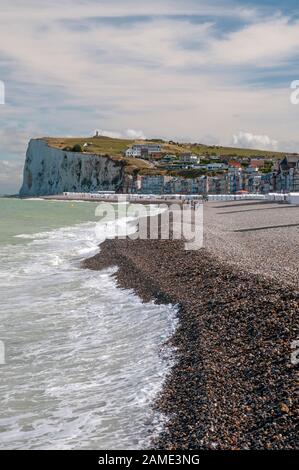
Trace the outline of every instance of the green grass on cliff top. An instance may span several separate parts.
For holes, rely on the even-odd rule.
[[[276,152],[259,150],[217,146],[208,146],[197,143],[195,144],[168,142],[156,139],[144,141],[139,140],[119,139],[99,136],[97,137],[79,137],[75,138],[53,137],[46,137],[44,138],[51,147],[59,148],[72,147],[76,144],[79,144],[85,152],[90,154],[109,155],[111,159],[118,161],[122,161],[126,168],[126,172],[130,174],[136,173],[143,174],[167,174],[166,170],[154,168],[152,164],[143,159],[131,158],[125,158],[123,154],[125,150],[133,144],[148,143],[158,143],[162,145],[162,151],[166,153],[175,154],[190,152],[200,155],[205,155],[207,158],[218,155],[224,156],[231,158],[261,157],[267,159],[281,159],[285,154],[281,152]],[[84,143],[88,143],[89,147],[83,148]]]
[[[85,149],[86,153],[102,154],[117,155],[121,156],[124,150],[130,146],[134,141],[122,139],[115,139],[99,136],[101,137],[88,137],[66,138],[45,138],[49,145],[61,149],[65,147],[72,147],[78,143],[83,148],[84,143],[92,144]]]
[[[58,148],[63,148],[67,146],[71,147],[78,143],[82,146],[86,142],[91,144],[85,151],[89,153],[102,154],[108,154],[111,156],[123,156],[123,152],[134,143],[155,143],[159,142],[162,146],[163,153],[183,153],[189,151],[201,155],[213,156],[214,155],[221,155],[231,157],[253,157],[276,158],[280,158],[285,154],[282,152],[277,152],[254,149],[247,149],[230,147],[214,146],[209,146],[197,143],[196,144],[184,143],[170,143],[157,139],[152,141],[148,140],[147,141],[109,138],[109,137],[100,136],[98,137],[58,138],[45,138],[50,146]]]
[[[52,148],[53,147],[62,149],[66,147],[72,147],[78,143],[86,153],[90,154],[109,155],[112,160],[125,162],[126,172],[130,174],[141,170],[145,172],[151,169],[152,165],[148,162],[146,160],[133,158],[125,158],[122,153],[135,142],[131,140],[121,139],[115,139],[99,136],[101,137],[79,138],[44,138]],[[90,144],[87,148],[83,148],[84,143]]]

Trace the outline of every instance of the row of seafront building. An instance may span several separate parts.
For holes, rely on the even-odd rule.
[[[171,194],[175,193],[188,194],[233,194],[244,191],[251,193],[267,194],[271,192],[294,192],[299,191],[299,155],[287,155],[280,161],[274,161],[265,168],[265,159],[261,158],[248,159],[248,163],[244,167],[244,159],[236,159],[220,162],[212,161],[204,165],[200,165],[200,156],[189,154],[180,155],[179,169],[203,170],[214,174],[203,174],[195,178],[159,174],[153,175],[140,175],[129,177],[126,186],[126,192],[148,194]],[[153,155],[157,156],[161,149],[160,145],[137,145],[128,150],[137,158],[143,155],[150,159]],[[161,161],[167,164],[167,156],[165,156],[154,166],[161,169]],[[165,167],[169,170],[176,168],[172,163],[171,166]]]
[[[258,176],[251,176],[247,177],[237,172],[232,172],[228,171],[226,174],[215,176],[201,176],[194,178],[188,178],[163,175],[139,175],[131,178],[127,184],[127,192],[131,193],[152,194],[225,194],[229,193],[233,194],[242,191],[246,191],[250,193],[259,193],[266,194],[272,190],[270,179],[264,175]]]

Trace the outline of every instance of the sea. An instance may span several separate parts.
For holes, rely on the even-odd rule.
[[[171,352],[165,344],[176,328],[177,314],[175,306],[144,303],[133,291],[118,288],[114,276],[116,267],[101,271],[90,271],[81,267],[82,260],[100,251],[100,244],[108,235],[112,237],[115,223],[127,230],[131,220],[125,217],[104,224],[98,217],[100,204],[86,201],[59,201],[35,199],[0,198],[0,449],[145,449],[150,446],[151,438],[159,433],[164,426],[166,418],[155,411],[153,404],[173,364]]]

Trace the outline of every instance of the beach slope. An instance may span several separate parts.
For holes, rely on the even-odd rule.
[[[291,360],[292,343],[297,337],[297,319],[299,303],[298,276],[296,260],[288,266],[280,266],[282,240],[287,247],[289,234],[298,238],[282,219],[292,213],[293,220],[299,220],[298,210],[285,209],[279,205],[241,203],[215,204],[205,206],[205,248],[198,251],[185,252],[183,242],[171,240],[109,240],[103,243],[99,254],[85,261],[84,266],[90,269],[102,269],[112,265],[118,265],[117,279],[120,287],[135,289],[136,293],[146,301],[154,298],[158,302],[174,303],[179,306],[179,325],[170,343],[176,348],[176,362],[155,405],[158,410],[166,414],[169,419],[162,434],[152,443],[156,448],[167,449],[293,449],[298,447],[295,425],[298,396],[296,392],[296,367]],[[266,249],[269,266],[257,261]],[[256,252],[252,252],[258,231],[259,243]]]

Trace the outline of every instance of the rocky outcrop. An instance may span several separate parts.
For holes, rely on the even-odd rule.
[[[66,151],[56,148],[50,147],[46,141],[42,139],[34,139],[29,142],[24,169],[23,182],[20,192],[20,196],[37,196],[58,194],[67,191],[81,192],[85,191],[108,190],[122,191],[124,183],[125,177],[123,162],[114,160],[106,155],[99,155]]]

